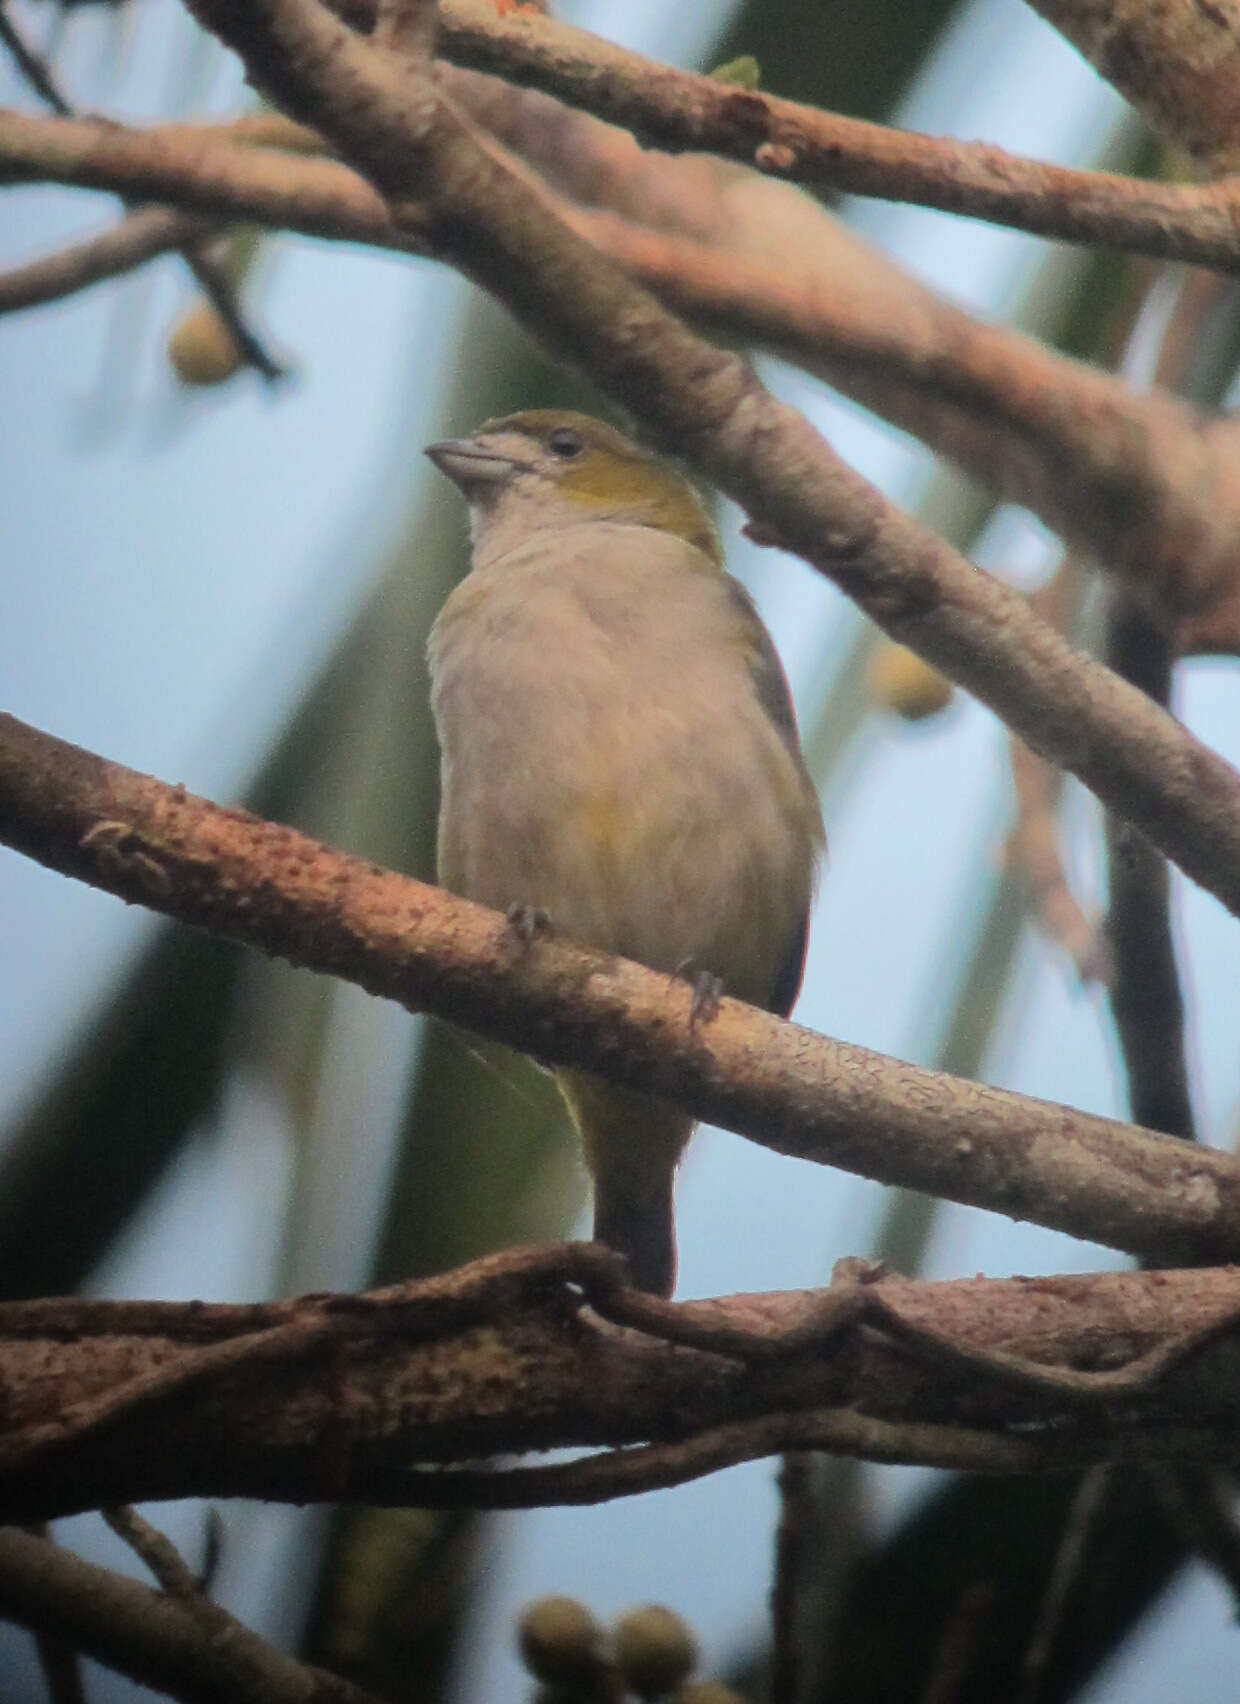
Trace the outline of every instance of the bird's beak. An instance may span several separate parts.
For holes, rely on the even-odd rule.
[[[503,479],[512,471],[513,463],[510,458],[487,448],[476,438],[456,438],[435,443],[426,447],[425,452],[435,465],[464,491],[475,485],[495,482]]]

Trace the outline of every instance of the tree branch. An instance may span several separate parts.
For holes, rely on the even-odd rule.
[[[202,1495],[448,1506],[588,1502],[681,1482],[731,1463],[792,1448],[989,1471],[1051,1472],[1102,1461],[1235,1461],[1236,1451],[1235,1335],[1240,1328],[1240,1274],[1233,1269],[915,1284],[845,1261],[831,1289],[670,1304],[626,1288],[617,1256],[593,1244],[511,1251],[442,1277],[359,1296],[314,1296],[253,1306],[65,1300],[0,1304],[0,1368],[9,1399],[0,1433],[0,1506],[11,1521],[54,1516],[116,1500]],[[571,1462],[513,1469],[462,1465],[488,1456],[563,1446],[606,1448]]]
[[[1030,508],[1074,546],[1098,555],[1110,570],[1135,582],[1185,649],[1240,649],[1240,435],[1165,392],[1140,395],[1112,376],[1067,358],[1008,328],[985,325],[882,260],[844,230],[837,233],[838,255],[830,273],[792,259],[775,264],[634,225],[610,215],[577,211],[568,217],[572,227],[669,306],[706,329],[759,344],[804,368],[950,458],[1007,498]]]
[[[48,65],[38,53],[33,50],[9,17],[3,0],[0,0],[0,41],[31,89],[58,115],[64,117],[71,116],[72,108],[60,91]]]
[[[168,207],[142,207],[126,215],[121,222],[95,236],[9,271],[0,273],[0,315],[65,297],[102,280],[130,271],[163,253],[175,250],[213,232],[214,225],[196,215]]]
[[[1108,992],[1122,1054],[1131,1115],[1138,1123],[1190,1141],[1195,1138],[1185,1034],[1184,1005],[1172,932],[1169,869],[1163,856],[1128,824],[1109,813],[1106,820],[1108,909],[1105,927],[1114,972]],[[1122,675],[1160,704],[1170,702],[1171,660],[1165,638],[1127,588],[1114,587],[1109,600],[1106,641],[1108,660]]]
[[[710,1025],[689,1025],[689,985],[552,937],[525,944],[502,916],[336,851],[283,827],[216,806],[0,716],[0,839],[46,864],[120,896],[489,1034],[551,1063],[572,1063],[663,1096],[778,1151],[1025,1218],[1167,1263],[1235,1259],[1240,1253],[1240,1161],[1115,1122],[912,1066],[820,1036],[728,999]]]
[[[0,1529],[0,1617],[37,1630],[50,1631],[109,1666],[188,1704],[379,1704],[373,1695],[324,1670],[300,1663],[271,1646],[223,1610],[201,1598],[191,1603],[91,1564],[46,1539],[10,1526]]]
[[[1048,165],[981,144],[925,136],[828,113],[757,91],[741,90],[659,64],[565,23],[523,12],[502,13],[484,0],[453,0],[441,8],[440,50],[453,62],[536,88],[633,131],[647,141],[673,151],[700,150],[719,154],[818,190],[844,191],[924,205],[1069,241],[1123,247],[1158,258],[1181,259],[1232,271],[1240,264],[1236,184],[1176,185]],[[375,0],[335,0],[335,10],[364,28],[373,20]]]
[[[438,22],[437,0],[376,0],[376,16],[374,34],[376,44],[416,59],[429,60],[433,52]]]
[[[1164,393],[1144,395],[1009,330],[983,325],[911,279],[818,211],[819,254],[775,268],[763,259],[574,206],[542,192],[564,222],[670,306],[701,324],[777,351],[922,439],[1142,585],[1189,648],[1240,649],[1240,436]],[[228,139],[304,145],[309,133],[289,125],[167,126],[155,131],[68,128],[0,113],[0,148],[11,170],[174,200],[274,226],[419,252],[435,252],[430,227],[398,229],[372,188],[344,166],[228,146]],[[132,220],[108,235],[0,278],[0,311],[49,297],[143,260],[164,247],[159,226],[127,236]]]
[[[1032,0],[1033,8],[1066,36],[1083,56],[1139,110],[1155,130],[1181,144],[1214,175],[1240,170],[1240,122],[1237,117],[1236,90],[1240,83],[1240,9],[1234,0],[1163,0],[1153,6],[1141,0]]]
[[[840,460],[799,414],[769,396],[743,361],[702,341],[602,260],[476,140],[472,128],[407,61],[371,48],[312,0],[193,0],[194,11],[246,55],[252,77],[372,175],[398,212],[414,195],[416,224],[448,260],[491,292],[563,359],[585,369],[661,443],[670,446],[747,509],[759,536],[797,552],[848,592],[885,630],[974,691],[1044,756],[1069,768],[1232,909],[1240,913],[1240,775],[1137,692],[1076,652],[1031,614],[1025,602],[898,511]]]
[[[200,233],[191,231],[176,246],[194,278],[226,329],[242,362],[258,371],[269,382],[283,376],[284,370],[270,355],[261,341],[248,325],[241,311],[233,283]],[[58,87],[50,68],[27,45],[4,11],[0,0],[0,38],[35,91],[62,119],[74,116],[74,109]]]

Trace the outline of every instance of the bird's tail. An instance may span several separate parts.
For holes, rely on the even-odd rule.
[[[676,1165],[693,1129],[694,1119],[667,1104],[610,1084],[583,1072],[558,1072],[559,1084],[581,1135],[585,1156],[595,1182],[594,1237],[627,1257],[634,1282],[640,1288],[665,1297],[673,1293],[677,1263],[672,1192]]]

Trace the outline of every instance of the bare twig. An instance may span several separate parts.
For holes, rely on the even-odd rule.
[[[374,1696],[325,1670],[303,1664],[276,1650],[220,1608],[200,1602],[194,1605],[88,1563],[47,1540],[12,1527],[0,1528],[0,1615],[34,1629],[53,1631],[105,1664],[191,1704],[307,1704],[379,1704]]]
[[[73,1645],[59,1634],[44,1629],[34,1631],[35,1647],[47,1688],[49,1704],[87,1704],[79,1653]],[[50,1536],[45,1522],[36,1522],[25,1529],[31,1536],[46,1540]]]
[[[449,60],[544,91],[624,127],[663,148],[715,152],[808,186],[912,202],[1072,241],[1129,248],[1159,258],[1179,258],[1234,271],[1240,251],[1233,213],[1235,184],[1175,185],[1052,166],[989,146],[899,131],[803,106],[759,91],[740,90],[659,64],[557,20],[499,13],[484,0],[454,0],[442,7],[440,49]],[[337,10],[361,25],[374,18],[374,0],[336,0]]]
[[[1069,884],[1060,851],[1058,804],[1062,789],[1063,773],[1031,751],[1023,741],[1013,738],[1008,745],[1016,800],[1016,819],[1006,842],[1005,855],[1021,871],[1030,891],[1033,913],[1049,937],[1068,953],[1082,982],[1109,982],[1112,971],[1109,949],[1100,928],[1085,916]],[[1083,566],[1075,552],[1065,553],[1053,577],[1030,598],[1037,612],[1066,634],[1070,631],[1072,611],[1079,599]]]
[[[1237,1526],[1236,1488],[1233,1476],[1211,1469],[1177,1468],[1171,1465],[1146,1469],[1148,1477],[1167,1512],[1179,1528],[1187,1547],[1217,1571],[1231,1593],[1235,1613],[1240,1615],[1240,1530]]]
[[[688,988],[646,969],[551,938],[526,948],[501,915],[336,852],[282,827],[215,806],[0,717],[0,838],[53,867],[151,907],[464,1023],[553,1062],[576,1063],[678,1101],[705,1118],[752,1134],[772,1148],[1048,1224],[1165,1261],[1234,1258],[1240,1247],[1240,1162],[1222,1152],[1195,1150],[1124,1125],[910,1066],[821,1037],[728,999],[709,1026],[687,1024]]]
[[[1020,1687],[1017,1704],[1038,1704],[1043,1697],[1048,1668],[1071,1595],[1079,1579],[1087,1548],[1102,1510],[1110,1484],[1109,1470],[1098,1466],[1084,1476],[1069,1509],[1066,1525],[1057,1550],[1033,1632],[1022,1661]]]
[[[782,1458],[778,1480],[780,1506],[771,1594],[772,1644],[769,1704],[796,1704],[800,1696],[800,1646],[798,1620],[812,1519],[811,1457],[800,1453],[788,1453]]]
[[[1165,858],[1125,821],[1107,813],[1109,907],[1106,928],[1114,969],[1109,995],[1125,1067],[1131,1115],[1142,1124],[1191,1141],[1195,1135],[1184,1034],[1184,1008],[1171,928],[1169,870]],[[1126,587],[1112,587],[1108,618],[1107,659],[1113,668],[1159,703],[1168,703],[1171,683],[1171,659],[1167,639]]]
[[[212,224],[191,213],[183,213],[172,208],[152,206],[132,210],[118,224],[100,234],[28,264],[0,274],[0,315],[59,299],[105,279],[130,271],[159,255],[176,250],[213,230]]]
[[[205,296],[215,310],[245,364],[255,369],[268,383],[286,377],[287,368],[272,356],[248,324],[239,306],[237,291],[226,269],[213,251],[210,239],[196,239],[183,246],[180,251]]]
[[[725,1421],[683,1441],[612,1450],[548,1466],[481,1469],[408,1470],[397,1479],[360,1477],[356,1494],[369,1501],[428,1508],[473,1508],[507,1510],[549,1506],[591,1506],[620,1497],[684,1484],[746,1461],[783,1453],[813,1451],[851,1456],[879,1464],[917,1463],[955,1471],[993,1473],[1060,1472],[1080,1462],[1081,1439],[1037,1439],[911,1420],[894,1423],[844,1407],[774,1415],[737,1422]],[[1191,1441],[1179,1433],[1175,1447],[1193,1452]]]
[[[168,1538],[129,1505],[102,1508],[101,1513],[106,1523],[134,1551],[150,1570],[162,1590],[170,1596],[191,1602],[203,1600],[199,1584],[177,1549]]]
[[[175,245],[229,333],[243,362],[256,370],[270,382],[284,375],[284,367],[274,360],[242,315],[233,283],[212,252],[206,239],[193,230]],[[62,119],[75,117],[75,110],[59,88],[49,67],[29,48],[9,18],[0,0],[0,37],[33,88]],[[11,278],[7,281],[0,279],[0,299],[14,288]],[[97,262],[101,256],[96,246],[92,258]],[[26,285],[29,289],[29,269],[22,269],[27,272]]]
[[[49,1704],[88,1704],[81,1667],[80,1654],[74,1646],[63,1638],[44,1631],[35,1631],[34,1638],[41,1669],[47,1685]]]
[[[986,1583],[978,1583],[964,1589],[953,1610],[938,1645],[929,1679],[918,1704],[956,1704],[962,1695],[983,1642],[988,1618],[994,1599],[994,1589]]]
[[[6,5],[0,0],[0,40],[31,88],[54,112],[63,117],[73,116],[73,110],[58,88],[49,66],[45,61],[26,41],[9,16]]]

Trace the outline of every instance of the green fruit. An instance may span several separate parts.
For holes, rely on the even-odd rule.
[[[523,1665],[534,1677],[553,1686],[572,1686],[594,1679],[602,1664],[602,1636],[600,1627],[588,1609],[576,1599],[566,1596],[551,1595],[532,1601],[523,1611],[517,1626],[518,1644]]]
[[[615,1624],[612,1635],[613,1660],[629,1686],[641,1697],[650,1698],[669,1692],[687,1678],[697,1659],[697,1647],[692,1632],[680,1616],[664,1606],[648,1605],[628,1611]]]
[[[872,701],[907,720],[916,721],[935,715],[947,707],[953,696],[952,683],[912,650],[885,640],[876,653],[869,672],[869,688]]]
[[[204,298],[193,305],[174,328],[167,345],[168,358],[178,379],[185,385],[208,386],[223,383],[240,369],[243,358],[229,329],[210,302]]]

